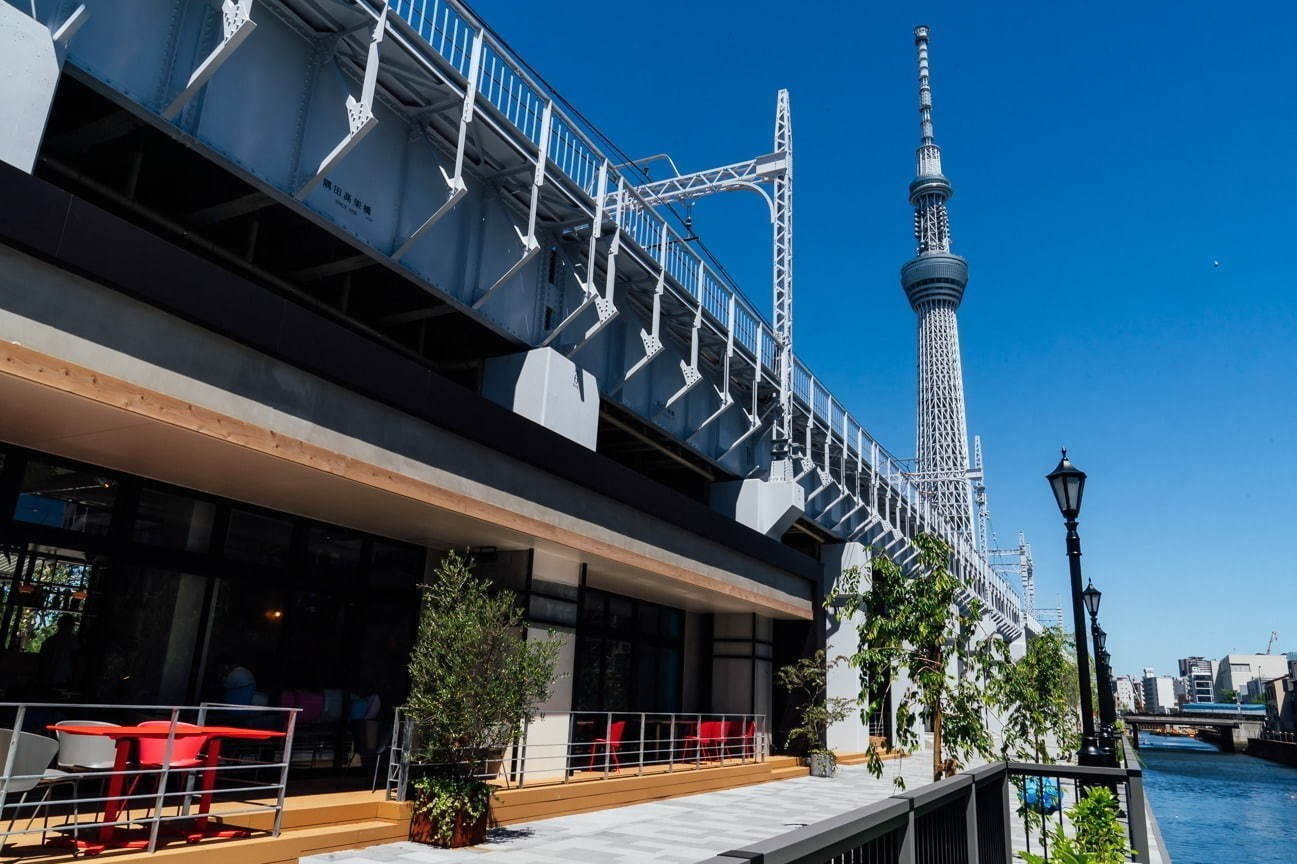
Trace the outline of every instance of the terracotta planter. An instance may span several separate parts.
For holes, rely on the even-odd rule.
[[[411,841],[448,848],[457,848],[480,844],[486,840],[489,813],[485,812],[475,820],[469,821],[463,812],[456,816],[454,828],[449,844],[435,840],[433,826],[428,815],[416,812],[411,818],[409,837]]]

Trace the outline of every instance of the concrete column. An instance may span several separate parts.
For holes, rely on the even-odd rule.
[[[492,358],[487,361],[483,383],[483,396],[539,424],[592,450],[596,450],[600,399],[598,385],[594,375],[577,367],[575,363],[551,348],[545,347],[503,357]]]
[[[50,32],[43,24],[7,3],[0,2],[0,106],[3,110],[4,122],[0,124],[0,159],[28,173],[32,172],[56,89],[60,71],[60,64]]]
[[[828,544],[822,547],[823,567],[822,596],[838,586],[844,573],[852,568],[860,568],[862,575],[861,589],[867,588],[870,550],[861,543]],[[824,619],[826,656],[830,663],[837,657],[850,658],[859,648],[858,625],[863,621],[863,614],[858,614],[847,619],[841,619],[828,608]],[[867,749],[869,741],[867,722],[858,709],[843,721],[829,725],[826,744],[830,749],[844,753],[862,752]],[[828,671],[826,697],[858,699],[861,689],[859,670],[848,666],[845,660]]]
[[[521,760],[524,778],[528,782],[550,778],[562,778],[568,766],[566,750],[570,740],[570,712],[572,708],[576,649],[576,630],[551,626],[539,627],[528,627],[527,640],[557,639],[563,642],[557,660],[550,698],[541,707],[542,715],[533,721],[528,728]],[[577,587],[580,581],[581,563],[534,549],[531,576],[533,582],[539,580]]]

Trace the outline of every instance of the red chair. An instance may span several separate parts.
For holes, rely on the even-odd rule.
[[[165,764],[172,769],[194,768],[203,765],[205,761],[200,754],[208,739],[207,735],[181,735],[182,732],[201,728],[190,723],[176,722],[176,734],[172,739],[171,758],[166,762],[167,737],[141,737],[138,741],[138,769],[161,769]],[[131,799],[143,775],[136,774],[133,778],[126,794],[128,799],[126,810],[131,810]],[[138,723],[139,727],[160,727],[165,729],[171,725],[170,721],[146,721]],[[146,813],[152,811],[152,801],[146,807]],[[162,775],[158,775],[159,783]]]
[[[207,735],[183,735],[179,733],[201,728],[192,724],[177,722],[176,727],[177,734],[172,741],[171,757],[168,766],[172,768],[192,768],[203,764],[200,753],[207,741]],[[138,742],[138,760],[140,768],[161,768],[166,758],[167,737],[140,738]],[[170,727],[170,721],[146,721],[138,723],[139,727]]]
[[[741,721],[735,720],[727,723],[730,727],[726,734],[727,746],[736,748],[740,758],[750,758],[755,756],[755,742],[756,724],[755,720]]]
[[[691,746],[696,757],[700,758],[713,752],[720,753],[723,747],[724,721],[701,721],[698,725],[696,734],[686,735],[681,739],[685,753],[688,754]]]
[[[608,727],[607,737],[596,738],[590,744],[591,750],[588,768],[594,770],[596,757],[601,749],[606,752],[608,761],[614,769],[619,767],[618,749],[624,736],[626,721],[613,721]]]

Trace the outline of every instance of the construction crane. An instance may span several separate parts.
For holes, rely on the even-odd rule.
[[[773,152],[745,161],[703,171],[682,174],[636,187],[636,194],[651,207],[731,191],[754,191],[761,195],[768,205],[772,227],[773,330],[779,354],[779,405],[774,427],[773,460],[783,471],[791,473],[793,328],[792,241],[792,202],[793,156],[789,91],[780,89],[777,96]],[[659,156],[633,163],[641,166]]]
[[[1264,654],[1271,655],[1273,646],[1279,635],[1276,631],[1271,631]]]

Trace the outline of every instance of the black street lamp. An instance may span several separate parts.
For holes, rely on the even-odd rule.
[[[1077,524],[1086,478],[1086,474],[1069,462],[1065,448],[1059,464],[1047,477],[1064,520],[1067,532],[1066,545],[1070,571],[1075,643],[1079,678],[1082,721],[1082,738],[1077,760],[1080,765],[1098,766],[1107,763],[1095,737],[1090,674],[1090,661],[1085,629],[1085,610],[1083,604],[1080,559],[1081,553]]]

